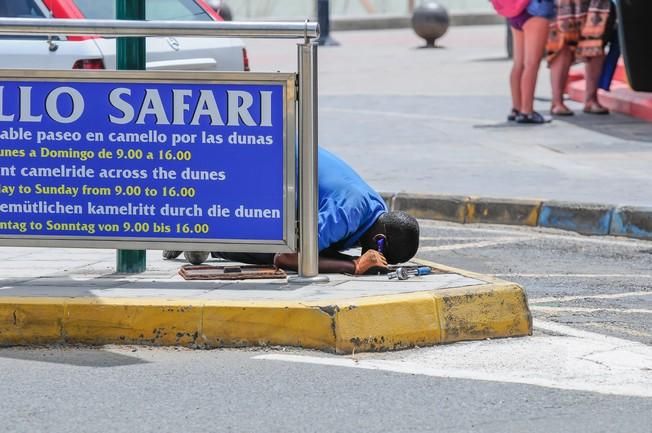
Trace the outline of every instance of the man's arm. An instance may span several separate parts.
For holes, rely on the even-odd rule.
[[[341,255],[341,258],[326,257],[321,255],[319,257],[318,265],[320,273],[342,273],[346,274],[359,275],[381,273],[387,272],[387,262],[383,255],[374,250],[368,250],[363,256],[356,258],[349,258],[349,256]],[[298,255],[295,253],[276,254],[274,261],[274,265],[282,269],[286,269],[298,271]]]
[[[320,256],[318,261],[319,273],[338,273],[355,274],[355,266],[352,260],[335,259],[333,258]],[[287,269],[297,271],[298,269],[298,254],[294,253],[276,254],[274,261],[274,265],[282,269]]]

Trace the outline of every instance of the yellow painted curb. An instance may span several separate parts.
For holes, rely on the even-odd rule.
[[[340,308],[336,315],[336,353],[392,350],[417,346],[427,346],[441,343],[441,332],[433,294],[429,292],[416,292],[408,294],[358,299],[345,306]]]
[[[103,344],[121,343],[188,346],[194,344],[199,333],[202,319],[202,306],[187,302],[147,300],[143,302],[136,299],[99,299],[77,298],[64,301],[63,333],[66,342],[94,345]]]
[[[478,339],[531,335],[532,320],[524,290],[515,284],[419,260],[438,269],[490,282],[477,286],[400,294],[316,302],[167,300],[135,298],[64,298],[0,297],[0,346],[62,343],[98,345],[117,344],[175,345],[209,348],[281,345],[302,347],[340,353],[389,350]]]
[[[239,347],[276,345],[301,347],[329,351],[333,350],[335,346],[335,336],[333,328],[333,319],[329,314],[318,307],[310,307],[299,303],[259,302],[248,304],[239,303],[227,304],[220,302],[214,302],[203,305],[203,326],[201,336],[201,345],[205,347]]]
[[[445,343],[503,337],[532,335],[532,319],[523,290],[520,286],[513,284],[505,285],[493,284],[488,287],[484,286],[479,290],[479,286],[443,290],[437,293],[436,299],[442,334],[441,343]]]
[[[465,222],[468,224],[477,223],[501,224],[514,225],[537,226],[542,202],[538,200],[496,199],[471,197],[466,203],[466,218]]]
[[[63,301],[49,298],[26,298],[10,297],[8,298],[0,298],[0,345],[8,346],[10,345],[43,344],[63,342],[62,325],[64,314]]]

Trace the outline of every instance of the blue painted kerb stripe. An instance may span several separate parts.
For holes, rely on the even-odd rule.
[[[644,239],[652,239],[652,208],[640,208],[623,207],[615,209],[610,228],[610,235],[623,236]]]
[[[610,226],[613,212],[613,208],[591,208],[572,206],[549,205],[544,203],[541,208],[538,223],[539,226],[567,230],[589,235],[605,235],[609,234]]]

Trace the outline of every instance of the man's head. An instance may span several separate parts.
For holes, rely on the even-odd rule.
[[[395,264],[405,262],[411,259],[417,252],[419,245],[419,226],[417,220],[405,212],[397,211],[393,211],[382,214],[375,223],[363,236],[360,241],[363,253],[370,249],[377,249],[378,245],[377,240],[384,237],[384,244],[383,253],[389,264]]]

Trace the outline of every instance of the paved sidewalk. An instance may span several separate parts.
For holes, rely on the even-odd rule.
[[[568,104],[577,111],[577,116],[542,126],[519,126],[506,123],[505,116],[511,106],[507,81],[511,62],[505,58],[505,26],[451,27],[441,42],[442,49],[418,49],[422,42],[409,30],[333,32],[341,46],[320,48],[320,143],[345,158],[377,189],[391,193],[397,192],[567,201],[611,205],[650,206],[652,202],[647,186],[652,184],[652,124],[616,114],[604,117],[585,115],[576,102]],[[295,42],[282,41],[247,40],[252,66],[255,71],[295,71]],[[548,69],[542,65],[538,89],[537,109],[545,113],[549,107]]]
[[[385,350],[489,338],[530,335],[532,331],[532,320],[524,290],[520,286],[488,276],[476,274],[426,262],[418,262],[433,267],[433,274],[401,281],[381,276],[356,277],[344,275],[330,275],[331,281],[325,284],[288,284],[287,280],[264,280],[235,282],[183,280],[177,273],[184,260],[162,261],[159,251],[148,251],[148,271],[135,275],[115,274],[115,251],[105,250],[19,248],[0,248],[3,267],[0,282],[0,346],[47,344],[131,344],[176,345],[204,348],[281,345],[317,349],[339,353]],[[212,259],[206,264],[226,264]]]

